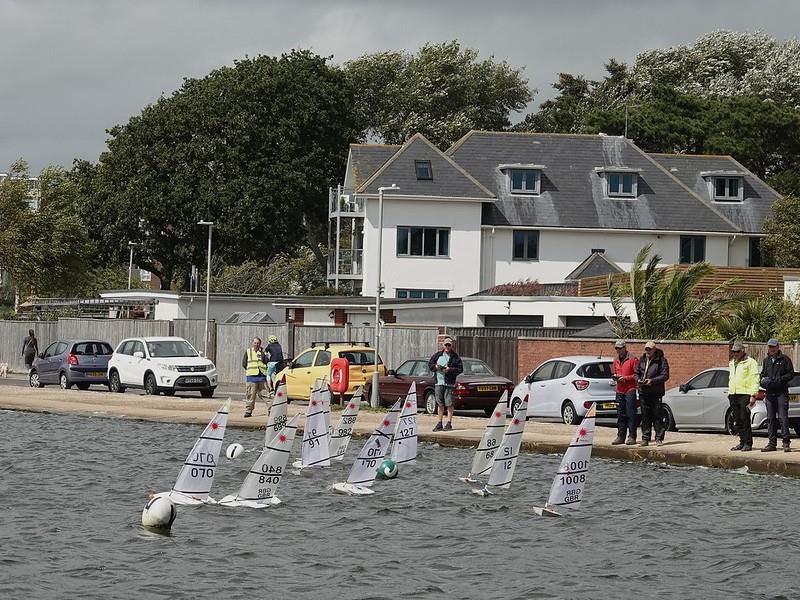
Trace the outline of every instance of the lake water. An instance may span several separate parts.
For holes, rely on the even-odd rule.
[[[559,456],[521,455],[513,488],[490,498],[474,497],[458,479],[471,462],[471,451],[422,445],[417,466],[405,468],[396,480],[376,483],[376,494],[365,499],[334,495],[326,487],[345,478],[349,462],[311,475],[285,477],[278,492],[284,504],[262,511],[214,506],[181,507],[170,536],[152,534],[139,525],[148,490],[167,491],[202,427],[3,411],[0,416],[4,442],[0,470],[0,596],[4,598],[372,598],[602,598],[800,598],[800,481],[781,477],[594,459],[581,511],[564,519],[535,517],[529,508],[545,501]],[[236,492],[263,439],[263,432],[228,429],[224,443],[241,442],[249,451],[234,462],[221,458],[213,496]],[[362,442],[355,440],[347,454],[351,459]]]

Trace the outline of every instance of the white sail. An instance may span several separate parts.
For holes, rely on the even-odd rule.
[[[209,494],[212,487],[226,427],[231,402],[229,398],[207,425],[189,453],[181,469],[171,492],[166,495],[174,502],[180,504],[188,504],[203,503],[209,500]]]
[[[322,379],[317,379],[314,388],[318,401],[322,404],[325,422],[329,435],[331,432],[331,396],[330,389],[327,382],[327,378],[323,377]]]
[[[361,385],[355,391],[353,396],[342,412],[340,420],[336,428],[333,429],[330,440],[330,452],[331,460],[342,460],[346,451],[352,436],[352,432],[358,416],[360,408],[363,390]]]
[[[320,400],[320,390],[315,387],[308,404],[304,424],[304,432],[301,453],[301,463],[303,468],[312,467],[321,467],[330,466],[330,436],[326,420],[324,403]]]
[[[237,494],[228,496],[218,502],[223,505],[240,506],[259,508],[280,503],[276,495],[277,488],[285,472],[286,466],[292,447],[296,432],[299,415],[295,415],[281,430],[262,451],[245,478]]]
[[[497,488],[510,486],[515,469],[526,421],[528,401],[526,397],[513,417],[504,434],[499,447],[493,458],[493,462],[489,476],[488,485]]]
[[[575,434],[565,452],[551,489],[546,508],[555,507],[561,507],[573,509],[579,508],[588,473],[589,463],[592,451],[596,406],[594,402],[578,427]]]
[[[489,418],[484,432],[474,456],[469,476],[464,480],[474,481],[474,478],[487,474],[491,469],[494,462],[493,459],[502,439],[505,426],[508,407],[508,394],[506,390],[501,397],[493,413]]]
[[[402,408],[397,424],[392,443],[391,458],[398,464],[412,464],[416,462],[417,452],[417,405],[416,382],[412,382]]]
[[[363,487],[371,487],[377,474],[376,469],[388,451],[399,411],[400,400],[399,399],[386,415],[378,427],[364,445],[354,463],[347,480],[347,484]]]
[[[267,420],[264,445],[268,446],[271,441],[284,427],[287,421],[288,398],[286,386],[285,375],[277,387]]]

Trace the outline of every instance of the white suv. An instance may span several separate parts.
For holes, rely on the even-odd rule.
[[[203,398],[212,398],[217,384],[217,372],[214,364],[199,354],[186,339],[178,337],[144,337],[126,339],[119,343],[108,363],[108,378],[111,391],[121,393],[128,387],[145,389],[145,393],[155,395],[161,393],[171,396],[177,391],[199,391]]]

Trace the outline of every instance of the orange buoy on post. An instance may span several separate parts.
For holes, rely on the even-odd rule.
[[[339,394],[339,399],[340,407],[344,402],[344,395],[347,391],[349,386],[349,361],[345,358],[335,358],[331,361],[330,370],[330,387],[332,392]]]

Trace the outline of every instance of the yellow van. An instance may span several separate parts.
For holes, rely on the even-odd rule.
[[[365,400],[369,398],[367,389],[371,383],[375,367],[375,350],[365,343],[349,342],[313,342],[311,347],[302,351],[281,371],[276,376],[276,381],[285,375],[289,400],[308,400],[315,380],[324,377],[330,378],[330,363],[333,358],[346,358],[349,362],[349,383],[346,397],[350,397],[359,385],[365,385]],[[379,376],[385,376],[386,369],[380,355],[378,361]]]

